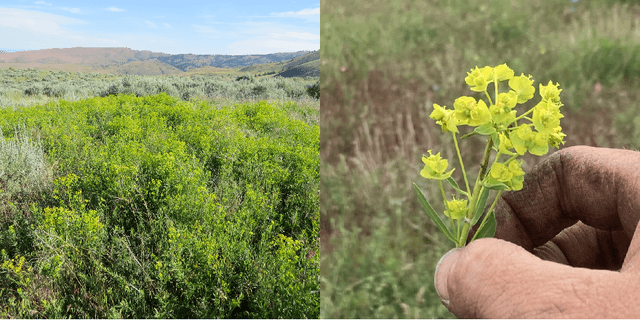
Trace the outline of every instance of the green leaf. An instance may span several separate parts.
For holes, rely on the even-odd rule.
[[[499,138],[499,134],[497,132],[493,132],[495,133],[491,134],[491,137],[493,141],[494,145],[499,146],[500,141]]]
[[[484,211],[485,206],[491,190],[492,189],[484,187],[481,192],[478,202],[475,208],[475,212],[472,221],[471,226],[475,225],[481,216]]]
[[[453,178],[450,177],[445,180],[455,189],[455,190],[464,195],[468,197],[468,193],[464,191],[461,189],[460,188],[457,183]]]
[[[457,244],[458,243],[457,239],[453,236],[435,211],[429,203],[422,192],[414,181],[413,185],[415,190],[418,195],[418,198],[422,205],[426,213],[429,217],[440,230],[443,233],[452,241]]]
[[[496,132],[495,128],[494,128],[492,123],[490,121],[476,128],[474,131],[482,135],[490,135]]]
[[[506,184],[499,182],[493,183],[489,182],[488,183],[487,180],[483,181],[483,186],[488,189],[497,190],[510,190],[509,186],[506,185]]]
[[[493,237],[495,235],[496,227],[495,212],[493,209],[489,214],[485,223],[485,224],[480,227],[474,236],[474,239],[489,238]]]

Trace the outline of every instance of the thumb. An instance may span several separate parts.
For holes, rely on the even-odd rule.
[[[465,247],[451,250],[438,263],[434,279],[436,289],[444,305],[455,315],[460,318],[590,318],[635,317],[640,314],[640,309],[635,302],[639,282],[637,273],[621,273],[612,271],[577,268],[549,261],[544,261],[515,244],[497,239],[487,238],[474,241]]]

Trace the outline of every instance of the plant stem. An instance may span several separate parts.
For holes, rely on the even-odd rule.
[[[482,181],[486,173],[489,160],[493,144],[493,140],[489,137],[485,150],[476,182],[474,186],[474,189],[466,217],[462,230],[460,241],[457,245],[457,247],[463,247],[465,244],[468,236],[468,232],[471,226],[469,221],[473,218],[479,197],[482,186],[481,180]]]
[[[521,119],[523,118],[530,113],[532,113],[535,108],[535,107],[528,110],[528,111],[521,115],[517,117],[514,121],[515,122],[516,122]]]
[[[503,190],[499,190],[493,202],[482,221],[478,229],[479,230],[484,226],[486,222],[489,215],[495,206]],[[472,239],[471,241],[475,240],[477,233],[476,233]]]
[[[452,132],[452,135],[457,154],[461,167],[461,168],[468,194],[472,194],[471,193],[463,162],[460,151],[457,141],[456,136],[454,132]]]
[[[499,80],[498,82],[497,75],[495,73],[495,68],[494,71],[494,85],[495,93],[496,105],[498,102],[498,86]]]
[[[484,92],[486,96],[489,101],[489,106],[493,105],[492,99],[490,97],[487,91],[485,90]]]

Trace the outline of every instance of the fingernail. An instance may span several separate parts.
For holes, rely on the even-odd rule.
[[[457,259],[458,252],[461,248],[454,248],[448,252],[441,258],[437,264],[435,272],[434,280],[434,284],[436,291],[440,298],[443,304],[448,308],[450,300],[448,290],[447,281],[451,267]]]

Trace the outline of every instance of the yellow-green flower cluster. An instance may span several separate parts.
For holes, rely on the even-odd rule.
[[[423,163],[425,163],[425,167],[419,173],[424,177],[428,179],[440,180],[444,180],[450,177],[455,168],[448,172],[445,172],[448,167],[448,160],[444,159],[441,159],[440,152],[435,155],[432,154],[431,150],[427,150],[431,156],[427,157],[423,155],[422,158]]]
[[[483,100],[476,101],[473,97],[464,96],[455,100],[454,104],[455,114],[459,124],[463,124],[471,126],[479,126],[488,122],[491,120],[491,115],[489,109]]]
[[[521,167],[522,163],[520,161],[514,160],[509,163],[508,166],[502,163],[495,163],[493,164],[489,173],[486,178],[485,185],[487,187],[496,187],[500,189],[519,190],[523,188],[524,172]]]
[[[442,107],[434,103],[434,109],[430,116],[431,118],[435,120],[437,124],[441,125],[443,132],[453,132],[458,133],[457,124],[458,126],[458,121],[453,110],[447,110],[446,107]]]
[[[564,143],[563,139],[566,135],[561,132],[560,119],[564,117],[559,110],[562,105],[560,101],[559,94],[562,90],[558,88],[558,84],[554,85],[551,80],[547,86],[540,85],[540,93],[542,97],[542,101],[533,108],[532,124],[521,124],[508,132],[508,139],[511,143],[517,154],[522,155],[528,151],[533,154],[541,156],[547,153],[550,146],[557,147],[562,143]],[[502,152],[508,154],[514,154],[506,148],[501,148]],[[532,130],[532,125],[535,131]]]
[[[487,88],[488,84],[493,83],[497,94],[496,101],[489,106],[483,101],[467,96],[458,97],[454,102],[454,110],[450,110],[445,106],[434,104],[434,109],[430,116],[437,124],[441,125],[443,132],[459,133],[457,126],[466,125],[477,127],[482,126],[483,131],[476,129],[477,133],[493,136],[494,143],[505,143],[500,149],[501,153],[512,155],[517,154],[522,155],[527,152],[537,155],[547,154],[549,146],[558,147],[566,135],[561,132],[560,120],[563,116],[560,111],[561,106],[560,97],[561,89],[550,81],[547,85],[539,84],[539,89],[542,100],[533,109],[533,114],[531,118],[524,118],[532,122],[518,125],[517,121],[524,117],[518,117],[514,106],[524,103],[533,98],[535,91],[531,77],[523,74],[515,76],[513,71],[505,64],[494,67],[475,68],[468,72],[465,82],[469,85],[471,90],[477,92],[483,92],[488,96]],[[500,81],[508,81],[509,91],[498,93],[497,87]]]
[[[468,208],[468,200],[453,199],[452,201],[447,201],[446,204],[447,209],[444,211],[444,215],[453,219],[458,220],[464,218],[467,212]]]
[[[550,81],[547,85],[539,85],[540,102],[522,115],[517,115],[516,105],[527,103],[535,94],[534,82],[531,76],[522,74],[518,76],[505,64],[494,67],[475,68],[468,72],[465,81],[473,92],[482,93],[483,97],[462,96],[454,100],[452,109],[434,103],[430,116],[441,128],[443,132],[451,132],[465,183],[462,189],[451,175],[454,170],[448,171],[448,160],[440,158],[440,153],[434,154],[429,150],[430,156],[423,156],[424,168],[419,172],[424,178],[437,180],[446,206],[444,213],[450,219],[451,228],[447,227],[415,183],[414,185],[426,213],[441,231],[459,247],[465,246],[471,224],[481,223],[472,239],[493,236],[497,227],[493,209],[500,195],[503,190],[517,191],[522,189],[524,180],[523,161],[516,158],[528,152],[537,155],[547,154],[550,146],[557,147],[564,142],[560,119],[564,117],[560,111],[561,104],[559,85]],[[470,185],[465,170],[456,134],[460,125],[475,127],[472,132],[465,134],[462,139],[476,134],[488,136],[487,142],[475,185]],[[458,199],[448,200],[441,180],[446,180],[457,193],[466,196],[465,200]],[[480,223],[491,190],[500,190]],[[498,151],[489,167],[489,162],[492,150]],[[508,88],[503,87],[501,93],[499,83],[506,80]],[[501,155],[511,156],[506,160],[500,160]]]

